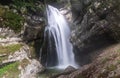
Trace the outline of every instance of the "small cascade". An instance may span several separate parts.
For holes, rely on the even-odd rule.
[[[48,5],[47,10],[47,18],[48,24],[45,29],[45,41],[47,38],[47,42],[48,46],[47,44],[48,47],[46,48],[49,54],[50,53],[55,53],[52,55],[48,55],[47,59],[48,59],[46,64],[48,67],[52,67],[53,66],[49,65],[52,61],[52,63],[56,61],[54,60],[57,60],[57,65],[56,63],[57,68],[66,68],[67,66],[71,66],[75,67],[76,65],[74,57],[73,48],[71,43],[70,42],[70,30],[69,25],[65,18],[64,17],[59,11],[58,9],[52,6]]]

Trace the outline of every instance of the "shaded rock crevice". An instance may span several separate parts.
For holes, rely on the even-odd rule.
[[[72,2],[72,0],[71,1],[72,10],[73,16],[73,20],[74,26],[72,28],[72,35],[71,40],[73,44],[74,50],[76,57],[77,62],[81,65],[83,65],[91,62],[92,60],[90,59],[92,59],[91,55],[93,56],[101,53],[97,52],[98,51],[103,48],[113,44],[119,41],[120,40],[119,38],[120,34],[119,33],[119,28],[120,30],[118,19],[119,21],[119,11],[120,7],[119,7],[118,3],[120,3],[118,0],[114,1],[108,0],[78,0]],[[76,18],[77,16],[77,20]]]

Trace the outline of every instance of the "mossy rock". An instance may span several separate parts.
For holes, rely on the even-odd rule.
[[[1,40],[2,39],[5,39],[7,37],[5,36],[0,35]]]
[[[4,78],[2,77],[9,78],[18,78],[20,72],[18,68],[19,64],[19,62],[14,62],[16,63],[12,63],[1,68],[0,69],[0,78]]]
[[[86,78],[84,76],[80,75],[76,78]]]
[[[29,63],[30,65],[30,61],[29,60],[25,58],[26,59],[24,59],[20,62],[20,66],[23,68],[25,68]]]
[[[13,53],[18,50],[22,47],[22,44],[10,44],[12,45],[4,46],[0,46],[0,54],[9,54]]]
[[[3,22],[3,26],[8,27],[16,32],[20,32],[22,27],[23,27],[24,19],[23,17],[18,14],[14,13],[11,11],[6,11],[3,17],[4,21]]]
[[[109,71],[113,71],[117,69],[117,66],[115,65],[110,65],[109,67],[108,65],[106,69]]]

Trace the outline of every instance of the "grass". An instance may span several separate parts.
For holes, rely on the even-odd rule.
[[[8,46],[0,46],[0,54],[8,54],[13,53],[21,48],[23,46],[20,44],[12,44]]]
[[[0,78],[2,78],[4,75],[4,78],[18,78],[18,74],[20,73],[18,69],[18,67],[19,63],[17,62],[10,64],[5,66],[5,67],[0,68]]]

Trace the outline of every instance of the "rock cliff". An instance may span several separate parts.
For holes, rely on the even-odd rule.
[[[97,54],[96,51],[97,50],[101,49],[114,43],[115,42],[120,40],[119,35],[120,37],[119,31],[120,27],[118,26],[120,25],[119,20],[120,15],[119,14],[120,7],[119,5],[120,1],[118,0],[114,1],[110,0],[71,0],[72,12],[73,16],[73,20],[74,26],[72,28],[72,36],[71,40],[73,44],[74,48],[74,52],[76,53],[76,59],[81,62],[81,66],[83,64],[89,63],[91,59],[91,54]]]

